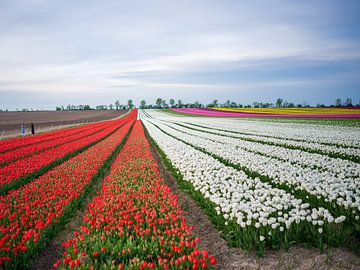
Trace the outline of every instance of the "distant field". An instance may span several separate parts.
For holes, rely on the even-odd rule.
[[[355,118],[360,118],[360,108],[212,108],[214,109],[206,108],[205,109],[199,108],[174,108],[170,110],[177,113],[192,115],[195,115],[217,117],[258,117],[281,118]]]
[[[360,114],[360,108],[356,107],[354,108],[215,108],[215,110],[224,111],[236,112],[251,113],[274,114]]]
[[[61,126],[71,125],[83,122],[92,122],[112,119],[120,116],[126,113],[128,110],[110,110],[98,111],[93,110],[89,111],[52,111],[30,112],[0,112],[0,137],[8,137],[20,135],[20,126],[23,122],[28,128],[27,133],[29,133],[30,124],[33,123],[37,132],[51,129],[52,128],[58,128]]]

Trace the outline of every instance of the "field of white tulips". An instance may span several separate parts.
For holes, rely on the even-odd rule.
[[[305,243],[322,248],[326,246],[335,246],[343,244],[348,237],[360,237],[360,128],[356,126],[326,125],[302,122],[268,122],[260,120],[199,117],[184,117],[153,110],[143,110],[138,112],[149,135],[179,182],[204,209],[230,246],[234,246],[263,253],[266,247],[272,248],[287,247],[293,243]]]

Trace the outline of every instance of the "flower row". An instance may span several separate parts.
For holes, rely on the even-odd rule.
[[[30,258],[39,250],[51,235],[67,216],[73,212],[86,191],[90,188],[90,184],[94,181],[99,170],[109,158],[128,132],[134,120],[134,114],[126,117],[127,123],[110,136],[78,155],[70,159],[26,185],[0,198],[0,266],[5,264],[5,268],[12,268],[16,266],[18,268],[25,267]]]
[[[86,126],[71,134],[66,133],[66,135],[57,138],[53,138],[49,140],[47,140],[17,148],[6,152],[0,153],[0,165],[6,163],[35,154],[41,151],[61,145],[72,142],[76,141],[76,140],[84,138],[108,127],[112,124],[110,123],[102,123],[90,128]]]
[[[128,118],[124,118],[116,121],[106,128],[101,130],[94,134],[70,143],[62,145],[46,150],[45,151],[26,158],[21,159],[0,168],[0,190],[20,178],[37,171],[44,167],[69,154],[101,139],[113,132],[128,121]]]
[[[335,151],[338,147],[342,152],[347,150],[343,148],[348,148],[352,151],[360,148],[360,140],[358,134],[359,128],[355,126],[348,126],[329,124],[312,124],[307,121],[303,122],[299,121],[293,122],[273,120],[239,119],[218,118],[198,117],[178,117],[175,115],[152,110],[150,113],[153,117],[158,118],[183,121],[197,127],[219,131],[223,131],[234,135],[249,136],[246,138],[259,140],[266,139],[279,139],[282,144],[301,142],[297,147],[308,147],[310,150],[312,145],[317,149],[321,149],[321,146],[334,146],[329,151]]]
[[[211,202],[204,205],[213,205],[213,210],[219,217],[217,222],[222,226],[221,230],[229,233],[226,237],[232,244],[245,248],[261,250],[266,245],[272,246],[284,244],[288,246],[291,241],[299,241],[310,242],[319,246],[324,242],[338,241],[342,231],[341,223],[345,221],[345,216],[334,216],[325,208],[313,208],[308,204],[281,189],[274,188],[256,178],[250,177],[245,173],[225,165],[209,155],[197,150],[193,147],[178,140],[166,134],[148,120],[143,121],[150,135],[154,139],[173,165],[180,173],[184,180],[191,183],[195,191],[199,193],[196,197],[202,196]]]
[[[293,146],[301,147],[309,149],[316,149],[333,153],[338,153],[352,155],[359,154],[360,142],[357,135],[358,131],[357,127],[342,127],[302,124],[283,123],[248,121],[225,121],[210,121],[207,119],[200,119],[202,120],[193,122],[205,127],[215,129],[229,133],[236,133],[239,135],[244,136],[250,139],[263,140],[269,142],[278,143]]]
[[[253,153],[258,153],[264,156],[267,156],[303,166],[330,172],[336,177],[343,178],[349,177],[354,178],[360,178],[360,164],[347,160],[333,158],[315,153],[311,153],[296,149],[292,149],[250,141],[244,140],[236,136],[223,132],[214,130],[204,129],[190,125],[186,123],[170,121],[176,124],[176,128],[184,131],[184,132],[208,139],[212,139],[218,141],[223,141],[225,136],[226,142],[237,148],[240,148]]]
[[[197,246],[198,238],[191,237],[191,228],[187,226],[186,221],[183,216],[176,197],[160,176],[156,162],[152,156],[150,146],[145,136],[141,122],[137,121],[128,140],[111,168],[111,172],[104,180],[101,192],[88,206],[83,224],[78,231],[74,232],[75,237],[62,244],[66,249],[62,258],[54,266],[63,268],[102,269],[169,269],[204,269],[211,265],[216,264],[216,259],[209,255],[206,250],[200,250]]]
[[[31,136],[22,137],[9,139],[0,141],[0,152],[6,152],[17,148],[26,146],[39,143],[42,143],[50,140],[57,139],[78,133],[83,131],[101,126],[111,122],[111,121],[107,122],[103,122],[90,124],[82,126],[73,127],[59,130],[48,132]]]
[[[340,211],[344,215],[348,212],[349,215],[359,216],[360,204],[360,183],[356,180],[358,177],[352,177],[351,173],[348,175],[336,174],[326,171],[302,166],[285,159],[280,160],[272,157],[263,155],[245,150],[241,147],[242,143],[240,140],[229,138],[207,133],[201,133],[187,129],[185,134],[184,129],[172,128],[171,125],[167,125],[162,122],[156,121],[156,125],[168,133],[189,143],[190,143],[243,168],[267,177],[275,184],[283,184],[289,187],[288,190],[294,189],[295,191],[300,190],[306,191],[309,194],[323,198],[326,202],[330,202],[339,205],[344,211]],[[349,208],[354,210],[354,213],[344,210]]]

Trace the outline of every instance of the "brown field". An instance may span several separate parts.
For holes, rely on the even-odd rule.
[[[12,137],[20,135],[20,127],[23,122],[27,128],[27,135],[29,132],[30,124],[34,123],[36,133],[37,133],[49,130],[63,128],[71,125],[75,125],[88,122],[93,122],[107,120],[119,117],[127,112],[127,110],[104,110],[102,111],[91,110],[87,111],[50,111],[28,112],[0,112],[0,138]]]

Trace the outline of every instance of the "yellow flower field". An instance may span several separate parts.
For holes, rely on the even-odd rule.
[[[251,113],[275,114],[360,114],[360,109],[338,108],[214,108],[215,110],[224,111],[236,112]]]

